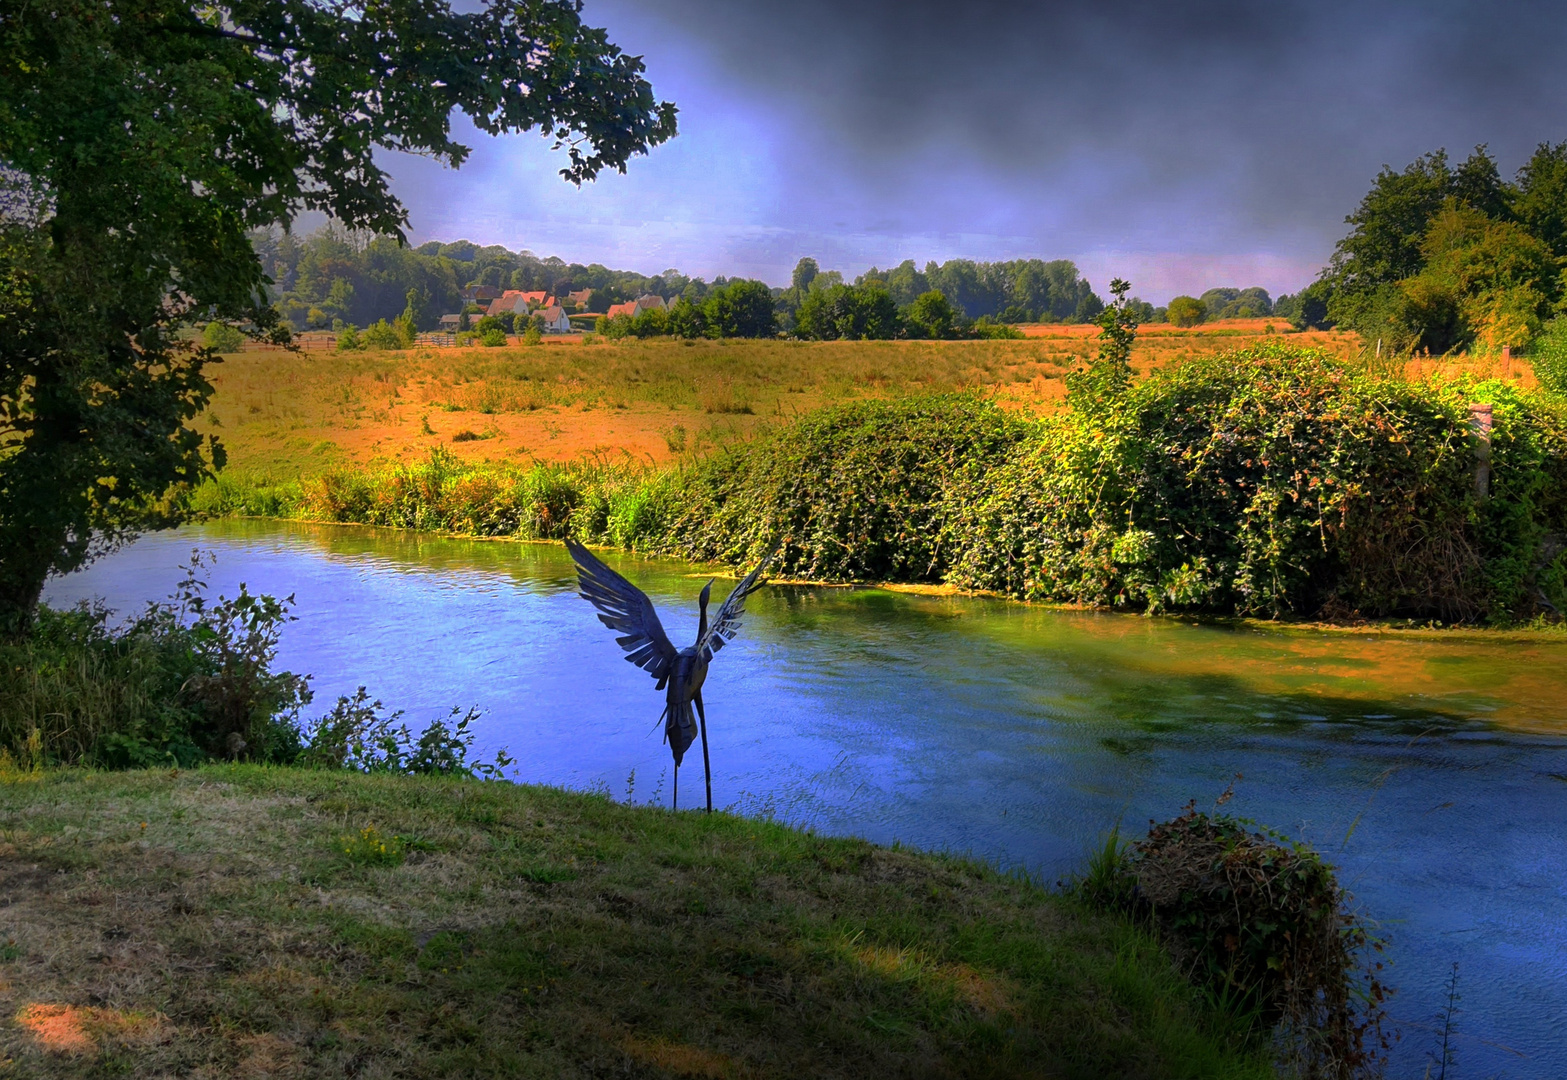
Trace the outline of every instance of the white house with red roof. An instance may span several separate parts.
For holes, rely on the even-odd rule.
[[[544,332],[560,334],[571,333],[573,329],[570,319],[561,305],[556,304],[536,312],[537,317],[542,317],[544,324]]]

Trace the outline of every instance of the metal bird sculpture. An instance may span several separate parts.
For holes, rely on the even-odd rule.
[[[564,542],[578,569],[581,596],[595,606],[601,623],[620,633],[616,640],[627,655],[625,659],[648,672],[657,682],[656,689],[666,691],[666,708],[661,718],[675,764],[674,805],[678,807],[678,772],[685,753],[697,736],[701,736],[708,813],[712,812],[712,787],[705,714],[701,691],[712,656],[738,633],[747,597],[760,588],[761,576],[777,551],[775,547],[730,593],[709,624],[707,612],[712,581],[703,586],[699,598],[699,627],[695,645],[677,649],[671,643],[648,596],[581,545],[569,539]]]

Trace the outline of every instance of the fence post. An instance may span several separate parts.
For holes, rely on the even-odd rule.
[[[1476,497],[1481,501],[1487,500],[1489,492],[1490,466],[1492,452],[1493,406],[1489,403],[1473,403],[1469,406],[1471,434],[1475,437],[1474,455],[1475,459],[1474,482]]]

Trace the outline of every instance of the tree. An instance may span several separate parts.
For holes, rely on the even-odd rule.
[[[808,257],[802,257],[797,263],[791,278],[791,287],[799,293],[804,294],[810,287],[812,282],[819,273],[819,266],[815,259]]]
[[[1093,409],[1124,392],[1130,386],[1132,374],[1130,359],[1139,323],[1137,306],[1126,295],[1131,287],[1128,281],[1117,278],[1111,282],[1112,302],[1102,310],[1095,321],[1100,328],[1098,355],[1085,369],[1067,376],[1068,395],[1074,406],[1081,409]]]
[[[776,317],[771,290],[764,282],[751,280],[735,280],[712,292],[702,306],[707,335],[715,337],[771,337],[776,331]]]
[[[706,323],[702,308],[682,296],[669,308],[666,323],[666,330],[668,334],[688,339],[706,336]]]
[[[184,324],[214,319],[246,326],[254,336],[286,340],[250,232],[289,224],[302,210],[323,211],[352,228],[400,237],[406,216],[377,161],[377,149],[403,150],[459,166],[470,151],[451,136],[450,113],[459,108],[488,135],[539,129],[566,150],[565,179],[579,184],[674,135],[675,108],[654,98],[639,58],[623,55],[601,31],[583,25],[576,0],[493,1],[476,12],[458,13],[444,0],[349,6],[320,0],[234,0],[220,7],[183,0],[56,0],[7,6],[0,23],[0,176],[6,192],[0,226],[0,598],[0,635],[26,632],[47,574],[73,570],[107,547],[178,518],[170,490],[195,483],[224,462],[221,446],[188,426],[213,393],[203,369],[215,356],[179,335]]]
[[[1396,299],[1388,308],[1384,333],[1389,345],[1401,350],[1424,349],[1440,354],[1476,341],[1490,349],[1525,346],[1540,331],[1562,293],[1561,270],[1548,245],[1512,222],[1495,220],[1470,204],[1452,198],[1433,220],[1422,243],[1423,271],[1400,282]]]
[[[1183,295],[1172,298],[1167,306],[1166,317],[1169,323],[1178,327],[1187,328],[1197,325],[1207,318],[1208,307],[1200,299]]]
[[[912,336],[934,339],[948,339],[956,336],[959,316],[942,292],[931,290],[917,297],[910,306],[906,321]]]
[[[1090,292],[1080,299],[1072,315],[1073,320],[1079,323],[1087,323],[1095,321],[1104,309],[1104,302],[1096,295]]]
[[[1543,142],[1517,174],[1517,194],[1512,205],[1519,224],[1532,235],[1547,244],[1556,258],[1567,258],[1567,141],[1554,145]]]
[[[207,324],[202,333],[202,346],[217,353],[236,352],[244,345],[245,337],[241,331],[223,322],[213,321]]]
[[[796,334],[803,338],[822,340],[890,339],[896,336],[899,328],[897,307],[888,291],[878,285],[857,286],[836,284],[822,290],[813,290],[801,305],[796,317]]]

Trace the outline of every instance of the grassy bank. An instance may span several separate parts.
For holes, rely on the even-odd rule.
[[[814,836],[767,822],[628,807],[601,797],[510,784],[219,765],[194,771],[10,773],[0,791],[7,910],[0,964],[4,1053],[20,1076],[203,1075],[827,1077],[869,1073],[888,1076],[1231,1077],[1271,1075],[1264,1059],[1239,1051],[1158,946],[1126,922],[972,863]]]
[[[193,507],[204,514],[257,514],[537,539],[565,537],[710,561],[745,562],[781,537],[780,572],[813,579],[943,583],[1023,598],[1131,608],[1297,618],[1404,617],[1499,624],[1567,609],[1567,411],[1559,401],[1504,380],[1383,377],[1293,345],[1269,345],[1187,362],[1144,379],[1104,406],[1031,418],[973,393],[852,401],[758,428],[751,437],[661,467],[598,463],[475,464],[438,449],[421,463],[344,468],[274,484],[231,473],[195,493]],[[1477,449],[1469,406],[1477,401],[1493,406],[1487,489],[1476,488]]]

